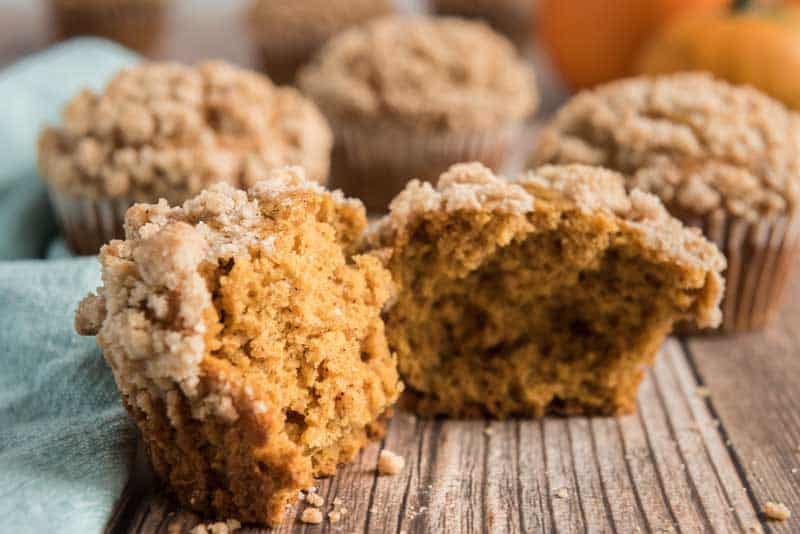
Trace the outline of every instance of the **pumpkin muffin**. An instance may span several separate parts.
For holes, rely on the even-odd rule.
[[[114,240],[100,251],[104,285],[79,305],[75,328],[83,335],[94,335],[113,372],[128,412],[140,428],[154,471],[185,506],[204,514],[274,525],[282,521],[286,506],[318,476],[332,475],[339,463],[349,461],[369,439],[382,434],[383,418],[401,390],[394,356],[388,348],[379,311],[394,292],[390,276],[375,257],[349,255],[354,241],[365,225],[364,206],[305,179],[299,167],[280,171],[245,192],[220,182],[179,207],[170,208],[164,200],[152,205],[137,204],[126,213],[126,241]]]
[[[519,56],[508,40],[481,23],[452,18],[397,16],[381,19],[345,32],[329,42],[300,76],[300,86],[320,107],[334,128],[335,141],[332,180],[348,194],[361,197],[371,211],[384,211],[392,197],[399,192],[410,178],[434,180],[452,164],[464,161],[479,161],[496,170],[503,165],[525,118],[535,110],[538,98],[532,70]]]
[[[523,50],[530,45],[530,31],[533,1],[529,0],[432,0],[433,9],[437,14],[480,19],[487,21],[491,26],[511,39],[519,49]]]
[[[134,202],[157,202],[161,197],[178,204],[219,180],[244,189],[265,178],[271,169],[287,165],[303,165],[315,181],[326,181],[333,137],[322,114],[293,88],[276,87],[266,77],[219,62],[209,62],[193,67],[172,63],[149,63],[119,72],[101,94],[85,90],[74,97],[64,108],[62,124],[44,129],[39,141],[39,168],[48,188],[67,241],[74,252],[93,255],[108,240],[121,237],[124,212]]]
[[[248,14],[248,20],[254,37],[260,49],[263,69],[274,80],[279,83],[292,83],[299,68],[310,60],[320,47],[329,39],[338,33],[352,26],[393,12],[392,0],[304,0],[295,2],[268,0],[252,0]]]
[[[390,347],[397,352],[399,369],[408,391],[406,403],[420,415],[477,416],[541,416],[547,413],[576,414],[621,414],[634,410],[638,384],[676,320],[691,320],[702,326],[716,326],[721,318],[718,306],[723,289],[724,257],[695,229],[688,229],[666,212],[657,197],[637,190],[626,193],[621,176],[600,168],[576,165],[546,167],[509,183],[478,164],[461,164],[442,175],[436,187],[414,180],[392,203],[390,212],[368,234],[365,246],[386,263],[400,292],[384,315]]]
[[[90,35],[102,37],[116,41],[123,45],[143,53],[151,52],[158,43],[164,29],[167,12],[173,0],[48,0],[57,38],[62,39]]]
[[[575,96],[557,115],[552,123],[541,135],[533,163],[581,163],[605,166],[624,174],[629,188],[635,187],[657,194],[671,213],[686,224],[698,227],[726,254],[728,290],[723,306],[723,329],[730,332],[762,328],[777,311],[800,246],[800,218],[797,211],[800,198],[800,116],[786,109],[783,105],[752,88],[731,85],[704,74],[692,73],[621,81]]]

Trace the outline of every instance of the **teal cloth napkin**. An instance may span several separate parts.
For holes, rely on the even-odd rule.
[[[42,124],[57,120],[63,102],[83,87],[100,88],[115,71],[138,60],[135,55],[111,43],[94,39],[80,39],[52,48],[0,72],[0,196],[0,285],[0,308],[3,318],[0,334],[0,533],[102,533],[131,473],[135,444],[135,432],[125,415],[112,376],[92,338],[82,338],[73,331],[74,310],[80,298],[99,284],[99,266],[95,258],[68,258],[58,240],[44,190],[35,172],[35,141]],[[43,257],[46,252],[57,259],[23,259]]]

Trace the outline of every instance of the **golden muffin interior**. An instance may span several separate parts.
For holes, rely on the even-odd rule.
[[[458,165],[442,176],[437,187],[413,181],[392,204],[391,213],[371,230],[366,246],[385,261],[400,291],[384,315],[390,346],[397,351],[401,375],[407,387],[406,403],[419,414],[461,416],[540,416],[548,412],[617,414],[632,411],[644,364],[650,363],[675,321],[689,318],[704,326],[718,324],[724,260],[712,244],[668,215],[656,197],[637,191],[627,195],[619,175],[597,168],[581,166],[547,167],[509,183],[478,164]]]
[[[333,475],[338,464],[349,461],[368,440],[382,433],[382,421],[401,390],[394,356],[388,348],[379,311],[394,292],[390,275],[375,257],[351,255],[352,244],[366,224],[363,206],[306,181],[297,169],[281,171],[245,193],[219,183],[177,209],[164,204],[135,206],[126,215],[127,240],[111,242],[101,252],[104,285],[81,304],[77,318],[78,331],[97,334],[97,340],[114,373],[128,410],[139,426],[155,471],[185,506],[204,513],[251,522],[277,524],[283,519],[286,506],[318,476]]]

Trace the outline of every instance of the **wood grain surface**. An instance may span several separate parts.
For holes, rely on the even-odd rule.
[[[407,533],[604,532],[625,534],[635,532],[800,532],[800,276],[798,272],[779,321],[765,332],[724,338],[707,337],[668,341],[641,387],[636,415],[618,418],[552,418],[503,422],[420,420],[402,412],[392,419],[385,439],[366,448],[352,465],[344,466],[336,477],[320,481],[319,490],[328,505],[338,497],[349,510],[340,523],[309,526],[296,521],[303,507],[296,506],[284,525],[273,532],[378,532]],[[177,2],[166,38],[154,57],[188,61],[219,58],[254,67],[255,55],[241,21],[242,0],[187,0]],[[181,510],[154,485],[143,458],[136,478],[128,488],[109,531],[141,534],[189,532],[202,518]],[[47,46],[51,40],[43,2],[12,0],[0,3],[0,67]],[[403,455],[408,463],[396,477],[376,477],[375,466],[382,447]],[[767,501],[783,502],[793,511],[793,518],[781,523],[767,521],[759,512]],[[542,86],[550,108],[562,98],[547,82]],[[245,527],[241,533],[272,532]],[[404,0],[407,9],[417,2]]]

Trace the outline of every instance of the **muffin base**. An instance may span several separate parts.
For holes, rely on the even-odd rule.
[[[53,206],[60,229],[70,250],[77,255],[96,255],[102,246],[113,239],[119,239],[124,238],[124,219],[127,209],[135,202],[128,198],[104,199],[95,199],[70,196],[50,188],[48,192],[50,200]]]
[[[66,39],[79,36],[92,35],[107,38],[140,52],[147,53],[153,51],[159,43],[166,19],[166,9],[164,4],[141,5],[135,2],[99,7],[66,7],[55,1],[50,1],[50,8],[54,22],[57,39]]]
[[[719,329],[707,332],[729,333],[744,332],[762,329],[774,318],[781,307],[787,284],[794,265],[794,260],[800,251],[800,215],[796,213],[772,219],[749,221],[739,217],[727,215],[720,211],[705,217],[689,216],[671,211],[689,225],[698,227],[710,241],[714,242],[727,258],[728,266],[725,273],[726,291],[721,307],[723,312],[723,322]],[[678,330],[683,334],[698,333],[698,331],[682,325]]]
[[[391,201],[412,178],[433,182],[454,163],[478,161],[494,171],[499,171],[506,162],[521,130],[520,125],[506,128],[463,134],[429,135],[417,135],[412,132],[391,128],[368,130],[352,127],[335,127],[336,139],[332,160],[331,186],[342,190],[346,195],[360,198],[371,213],[385,213]]]

